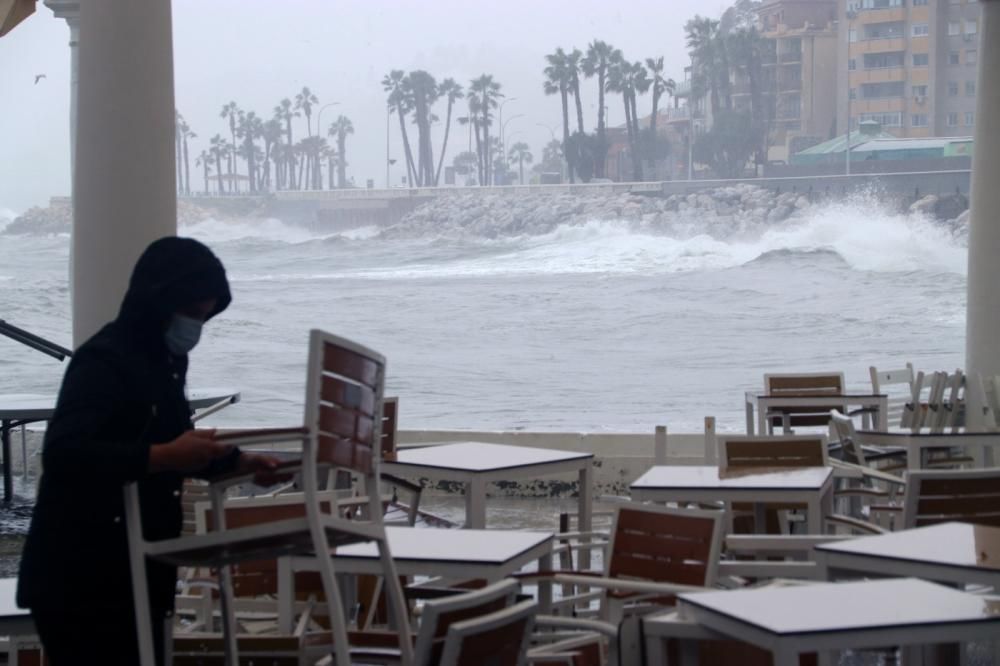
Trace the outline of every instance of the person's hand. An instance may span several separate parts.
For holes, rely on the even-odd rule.
[[[193,473],[205,468],[214,460],[228,454],[233,446],[215,442],[215,429],[200,429],[196,430],[188,430],[172,441],[151,446],[149,456],[149,472],[173,471],[185,473]]]
[[[276,457],[270,455],[254,453],[243,451],[239,460],[239,471],[245,473],[254,472],[254,483],[261,486],[271,486],[291,479],[293,475],[277,472],[281,460]]]

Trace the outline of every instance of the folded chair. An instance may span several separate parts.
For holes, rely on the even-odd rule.
[[[349,644],[343,605],[331,558],[323,556],[337,545],[366,541],[376,541],[398,633],[402,664],[413,663],[406,605],[387,543],[379,494],[379,447],[386,360],[381,355],[358,344],[315,329],[310,334],[304,424],[293,429],[253,431],[222,439],[238,444],[302,443],[302,459],[281,465],[284,472],[301,472],[306,515],[269,523],[228,529],[225,523],[225,495],[228,488],[252,480],[252,475],[232,475],[214,480],[210,489],[218,530],[209,533],[151,542],[145,540],[142,532],[137,484],[126,485],[126,518],[142,666],[154,666],[151,619],[146,582],[146,558],[181,566],[217,567],[220,580],[220,601],[228,666],[238,666],[236,635],[229,564],[293,554],[317,553],[329,614],[337,665],[349,664]],[[370,503],[363,515],[348,520],[336,511],[324,511],[319,497],[318,478],[329,469],[344,469],[362,476]]]
[[[764,374],[765,394],[775,396],[787,396],[802,397],[840,395],[844,394],[845,383],[843,373],[831,372],[827,373],[796,373]],[[765,414],[768,432],[773,432],[775,426],[780,426],[785,433],[794,427],[826,426],[829,406],[800,406],[777,409]]]

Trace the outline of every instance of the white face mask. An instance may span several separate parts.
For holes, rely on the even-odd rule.
[[[165,333],[165,342],[168,349],[171,353],[177,356],[185,355],[193,349],[199,341],[203,324],[200,320],[178,314],[174,314]]]

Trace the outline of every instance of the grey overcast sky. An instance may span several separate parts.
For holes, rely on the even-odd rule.
[[[502,2],[443,0],[173,0],[176,104],[198,136],[190,147],[196,155],[216,132],[227,136],[229,126],[218,116],[222,106],[231,100],[267,119],[278,101],[308,85],[324,104],[340,102],[322,113],[326,128],[340,113],[350,117],[356,129],[348,144],[348,175],[361,187],[369,177],[381,188],[385,182],[386,101],[379,82],[389,69],[426,69],[439,80],[449,76],[463,84],[485,72],[493,75],[511,100],[503,110],[509,139],[528,142],[537,158],[550,134],[544,123],[560,134],[560,101],[542,94],[544,55],[559,46],[583,48],[596,37],[621,48],[630,60],[665,55],[667,74],[680,81],[687,59],[682,25],[696,13],[717,18],[729,3],[725,0],[513,0]],[[0,147],[0,216],[45,203],[50,196],[69,194],[69,72],[68,27],[39,2],[38,12],[0,41]],[[585,124],[589,132],[596,122],[596,82],[584,83]],[[447,159],[466,147],[469,134],[454,126]],[[609,98],[611,124],[624,122],[620,98]],[[390,138],[392,157],[400,157],[397,122]],[[201,181],[192,163],[192,185],[197,188]],[[404,172],[397,163],[392,180],[397,183]],[[305,136],[305,121],[300,119],[295,133]],[[640,111],[648,113],[649,98],[640,101]],[[440,147],[440,133],[435,139],[435,153]],[[47,75],[35,85],[35,74]]]

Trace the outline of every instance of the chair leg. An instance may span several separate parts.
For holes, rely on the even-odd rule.
[[[409,666],[415,662],[409,628],[407,603],[400,587],[397,571],[386,541],[380,539],[378,546],[383,572],[384,584],[390,609],[391,619],[396,628],[399,638],[401,662],[404,666]]]
[[[312,530],[313,543],[316,549],[319,568],[327,603],[329,621],[334,644],[334,654],[336,666],[350,666],[349,642],[344,613],[344,604],[336,578],[331,559],[328,555],[322,556],[330,552],[329,544],[323,529],[315,524],[310,526]]]
[[[229,666],[238,666],[239,660],[237,638],[237,627],[233,605],[234,601],[232,583],[231,568],[228,564],[220,567],[218,576],[219,580],[220,613],[222,617],[225,648],[225,663]]]
[[[137,484],[131,483],[125,487],[125,508],[126,526],[129,537],[129,550],[130,570],[132,578],[133,600],[136,619],[136,628],[141,666],[156,666],[152,622],[146,571],[145,550],[141,547],[142,537],[141,519],[138,511],[139,501]]]

